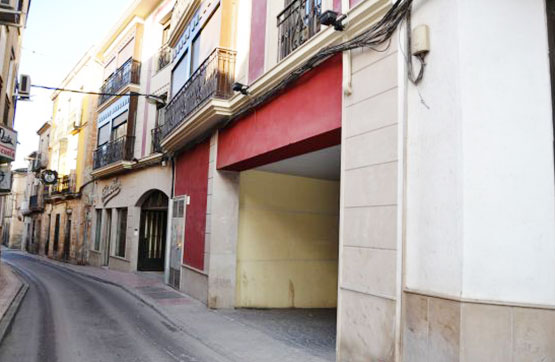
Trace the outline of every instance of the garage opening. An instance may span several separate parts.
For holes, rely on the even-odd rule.
[[[240,174],[239,226],[237,252],[236,307],[245,309],[236,312],[244,317],[246,321],[267,329],[272,333],[284,333],[284,338],[303,330],[302,338],[314,344],[314,348],[323,353],[333,353],[335,346],[335,315],[337,303],[340,181],[340,146],[334,146],[245,171]]]

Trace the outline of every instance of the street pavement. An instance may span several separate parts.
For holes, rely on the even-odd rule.
[[[210,310],[202,303],[165,285],[160,273],[137,272],[127,273],[90,266],[67,264],[40,256],[4,249],[2,253],[5,260],[20,271],[31,287],[15,320],[13,331],[0,346],[0,361],[158,361],[315,362],[335,361],[335,310],[293,309],[265,310],[248,309],[228,310]]]
[[[183,333],[172,326],[166,319],[142,302],[120,288],[90,279],[51,264],[44,263],[20,253],[4,252],[3,259],[12,265],[23,277],[29,285],[29,290],[15,318],[11,329],[0,346],[0,362],[36,362],[115,361],[119,362],[132,361],[229,361],[226,357],[205,346],[201,341]]]

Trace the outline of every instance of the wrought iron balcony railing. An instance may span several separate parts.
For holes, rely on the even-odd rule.
[[[107,79],[105,81],[100,90],[100,93],[115,94],[124,87],[130,84],[139,84],[140,80],[140,73],[141,63],[131,58],[119,68]],[[98,102],[98,106],[100,106],[113,96],[109,95],[100,95]]]
[[[134,141],[135,137],[124,136],[98,147],[94,152],[93,159],[93,168],[95,170],[119,161],[132,160],[133,154]]]
[[[47,197],[51,197],[57,195],[75,193],[76,191],[76,185],[75,174],[71,175],[66,175],[59,177],[56,184],[48,186],[45,186],[44,193]]]
[[[234,81],[235,55],[235,51],[220,48],[216,48],[199,67],[179,91],[173,97],[169,103],[165,108],[164,115],[164,122],[160,124],[159,129],[161,139],[165,138],[168,134],[186,118],[203,105],[209,99],[214,98],[227,99],[233,94],[232,89],[232,85]]]
[[[321,13],[321,7],[322,0],[292,0],[277,17],[278,34],[278,62],[284,58],[313,36],[320,31],[320,26],[319,17]]]
[[[156,72],[158,72],[171,63],[173,53],[173,49],[171,47],[165,46],[159,50],[159,51],[156,58]]]

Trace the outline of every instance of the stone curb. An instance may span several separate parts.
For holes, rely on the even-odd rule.
[[[8,333],[14,319],[25,296],[29,288],[29,286],[22,277],[18,270],[10,264],[4,261],[4,265],[9,265],[11,270],[21,283],[21,285],[19,289],[12,300],[7,310],[0,320],[0,345]]]

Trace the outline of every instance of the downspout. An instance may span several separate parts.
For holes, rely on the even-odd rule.
[[[406,236],[407,200],[407,160],[408,128],[408,69],[404,54],[410,54],[410,48],[408,50],[407,35],[411,30],[407,22],[405,22],[405,29],[406,33],[403,34],[402,23],[398,29],[401,35],[399,38],[398,75],[398,141],[398,151],[399,159],[397,173],[398,171],[397,201],[398,199],[397,218],[397,273],[396,278],[397,290],[396,294],[395,347],[395,361],[399,362],[403,360],[402,353],[403,307],[403,292],[406,281],[405,276],[406,262],[405,258]],[[393,3],[397,0],[392,0]]]
[[[167,225],[166,227],[168,231],[171,230],[172,225],[171,225],[173,217],[173,200],[175,196],[175,190],[174,192],[175,184],[175,159],[174,155],[171,155],[171,165],[172,169],[171,184],[170,196],[168,208],[168,214]],[[166,232],[166,246],[165,251],[164,274],[164,281],[167,286],[169,283],[170,264],[171,250],[171,232]]]
[[[337,299],[336,334],[336,360],[342,360],[340,347],[341,343],[342,329],[342,318],[341,311],[342,301],[341,288],[342,284],[341,271],[343,260],[343,242],[345,194],[344,189],[345,171],[343,165],[345,165],[345,152],[343,152],[344,142],[343,143],[344,136],[342,132],[341,158],[340,193],[340,207],[339,230],[338,276]],[[345,98],[352,94],[351,83],[352,76],[351,57],[350,50],[342,53],[343,82],[342,83],[342,113],[341,118],[343,123],[346,118]],[[350,8],[350,0],[341,0],[341,13],[346,14]],[[343,36],[343,41],[347,40],[347,36]]]

